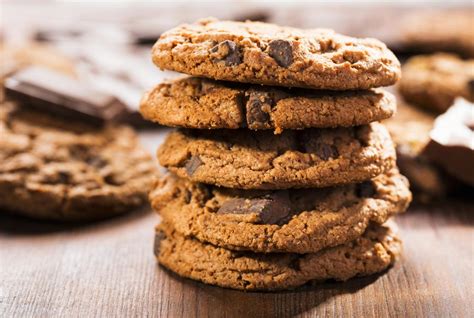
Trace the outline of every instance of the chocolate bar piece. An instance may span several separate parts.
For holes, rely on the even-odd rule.
[[[430,134],[431,139],[423,151],[423,154],[440,166],[448,173],[459,180],[469,185],[474,186],[474,132],[472,128],[474,125],[474,104],[462,98],[458,98],[448,111],[438,117],[435,121],[434,127]]]
[[[41,67],[28,67],[14,74],[5,80],[5,94],[8,99],[16,100],[24,106],[38,109],[52,114],[86,121],[93,124],[102,124],[108,121],[113,121],[123,117],[126,112],[126,106],[112,95],[94,89],[74,79]]]

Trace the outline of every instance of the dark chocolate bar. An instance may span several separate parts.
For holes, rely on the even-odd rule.
[[[474,123],[474,104],[458,97],[453,106],[449,108],[447,112],[439,116],[435,121],[434,127],[430,134],[431,140],[423,150],[423,154],[432,161],[440,166],[449,174],[461,181],[471,186],[474,186],[474,132],[471,127]]]
[[[36,109],[56,115],[82,120],[95,124],[102,124],[107,121],[112,121],[123,117],[126,112],[126,106],[112,95],[94,89],[74,79],[47,69],[38,67],[30,67],[22,70],[7,78],[5,82],[5,93],[7,98],[18,101],[22,106],[36,108]]]

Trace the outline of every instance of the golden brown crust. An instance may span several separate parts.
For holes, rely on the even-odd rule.
[[[355,239],[363,234],[370,222],[383,223],[391,216],[405,211],[411,199],[407,180],[395,170],[385,175],[381,175],[368,182],[331,188],[266,191],[236,190],[191,183],[169,174],[155,183],[149,196],[152,206],[166,222],[182,235],[228,249],[237,250],[250,250],[256,252],[273,252],[314,253],[324,248],[343,244]],[[282,191],[289,199],[268,207],[272,210],[266,212],[274,215],[266,218],[274,222],[262,221],[257,211],[262,199],[282,195]],[[281,205],[288,206],[288,214],[278,215]],[[231,209],[221,212],[233,202],[239,202]]]
[[[366,89],[394,84],[400,78],[400,64],[391,51],[382,43],[374,39],[358,39],[337,34],[331,30],[321,29],[305,30],[258,22],[243,22],[221,21],[213,19],[205,19],[192,24],[183,24],[164,33],[153,47],[152,56],[154,63],[161,68],[214,79],[258,84],[333,90]]]
[[[158,151],[159,163],[181,177],[196,182],[200,182],[233,188],[250,189],[275,189],[322,187],[365,181],[389,170],[395,165],[395,150],[387,130],[380,123],[373,123],[369,125],[352,128],[320,129],[310,129],[299,131],[285,131],[278,136],[269,131],[227,130],[200,131],[194,130],[180,130],[170,133]]]
[[[140,111],[146,119],[168,126],[203,129],[214,129],[223,128],[227,129],[248,128],[253,130],[272,129],[279,133],[285,129],[344,127],[357,126],[388,118],[394,114],[396,107],[395,97],[391,94],[382,90],[368,90],[341,92],[319,91],[300,89],[287,89],[276,87],[267,87],[209,80],[195,77],[187,77],[165,82],[158,85],[144,96],[141,102]]]
[[[453,104],[455,97],[463,97],[474,102],[474,59],[468,60],[462,60],[454,55],[442,53],[431,55],[424,55],[416,56],[408,60],[403,67],[403,77],[398,88],[401,94],[406,101],[436,112],[441,113],[447,110]]]
[[[263,254],[248,252],[239,252],[231,251],[182,236],[166,224],[159,226],[155,252],[161,264],[181,276],[201,281],[205,283],[233,289],[250,290],[277,290],[294,288],[302,285],[310,281],[320,282],[330,279],[344,281],[356,276],[367,276],[383,271],[395,262],[401,252],[401,242],[395,233],[394,225],[373,225],[360,237],[349,243],[310,254]]]

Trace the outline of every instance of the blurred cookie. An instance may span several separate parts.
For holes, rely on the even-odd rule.
[[[391,169],[395,164],[395,150],[387,130],[380,123],[372,123],[368,125],[350,128],[287,130],[279,135],[274,135],[272,131],[228,130],[180,130],[170,133],[157,152],[160,164],[179,176],[193,181],[240,189],[276,189],[322,187],[365,181]]]
[[[220,21],[213,19],[205,19],[192,24],[183,24],[164,33],[153,47],[152,56],[154,63],[161,68],[213,79],[250,83],[291,87],[303,87],[317,89],[345,90],[350,89],[366,89],[394,84],[400,78],[400,64],[392,52],[379,40],[355,38],[341,35],[326,29],[310,29],[306,30],[258,22],[244,22]]]
[[[399,92],[407,102],[415,104],[440,113],[446,111],[453,104],[455,97],[463,97],[474,102],[474,60],[462,60],[453,55],[445,54],[440,54],[416,56],[408,60],[403,66],[403,77],[399,84]]]
[[[416,13],[408,16],[402,23],[402,27],[400,31],[405,50],[413,52],[425,53],[444,52],[453,52],[465,57],[469,57],[474,58],[474,11],[471,6],[461,10],[450,11],[445,9],[435,12]]]
[[[165,176],[153,186],[149,196],[152,206],[161,216],[165,222],[171,224],[174,229],[182,235],[200,240],[223,248],[235,250],[250,250],[254,252],[275,252],[314,253],[324,248],[343,244],[355,239],[363,234],[370,222],[383,223],[391,216],[405,211],[411,198],[407,180],[394,169],[388,173],[362,183],[329,188],[264,191],[229,189],[193,183],[171,175]]]
[[[361,125],[391,117],[396,109],[396,102],[394,96],[382,90],[373,90],[338,92],[317,92],[313,90],[299,89],[289,89],[215,81],[194,77],[187,77],[168,82],[161,83],[145,95],[141,102],[140,110],[145,118],[169,126],[204,129],[227,128],[227,129],[248,128],[254,130],[273,129],[277,132],[287,129],[345,127]]]
[[[393,224],[389,225],[371,225],[362,236],[351,242],[335,247],[322,250],[317,253],[304,254],[278,253],[270,253],[266,254],[249,252],[232,251],[193,239],[184,237],[167,224],[162,224],[157,230],[155,245],[155,254],[161,264],[179,275],[206,283],[223,287],[245,290],[276,290],[294,288],[311,281],[320,282],[330,279],[344,281],[356,276],[366,276],[383,271],[395,262],[401,252],[401,242],[397,235]]]
[[[0,207],[12,213],[42,219],[73,221],[98,219],[124,213],[145,204],[155,170],[153,162],[148,154],[139,144],[137,136],[130,128],[123,126],[107,126],[103,128],[94,128],[83,124],[48,116],[30,110],[26,111],[9,103],[0,105]]]

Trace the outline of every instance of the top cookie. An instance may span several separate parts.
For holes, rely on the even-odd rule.
[[[439,54],[415,56],[407,61],[403,68],[403,79],[400,81],[399,90],[404,99],[409,102],[437,112],[444,112],[452,105],[456,97],[463,97],[474,102],[474,59],[468,60],[462,60],[456,56],[451,54],[439,53]]]
[[[269,85],[337,90],[362,89],[392,85],[400,78],[400,64],[392,52],[380,41],[373,39],[359,39],[341,35],[326,29],[310,29],[306,30],[258,22],[243,22],[221,21],[213,19],[205,19],[193,24],[183,24],[163,34],[153,48],[152,55],[154,63],[161,68],[214,79]]]

